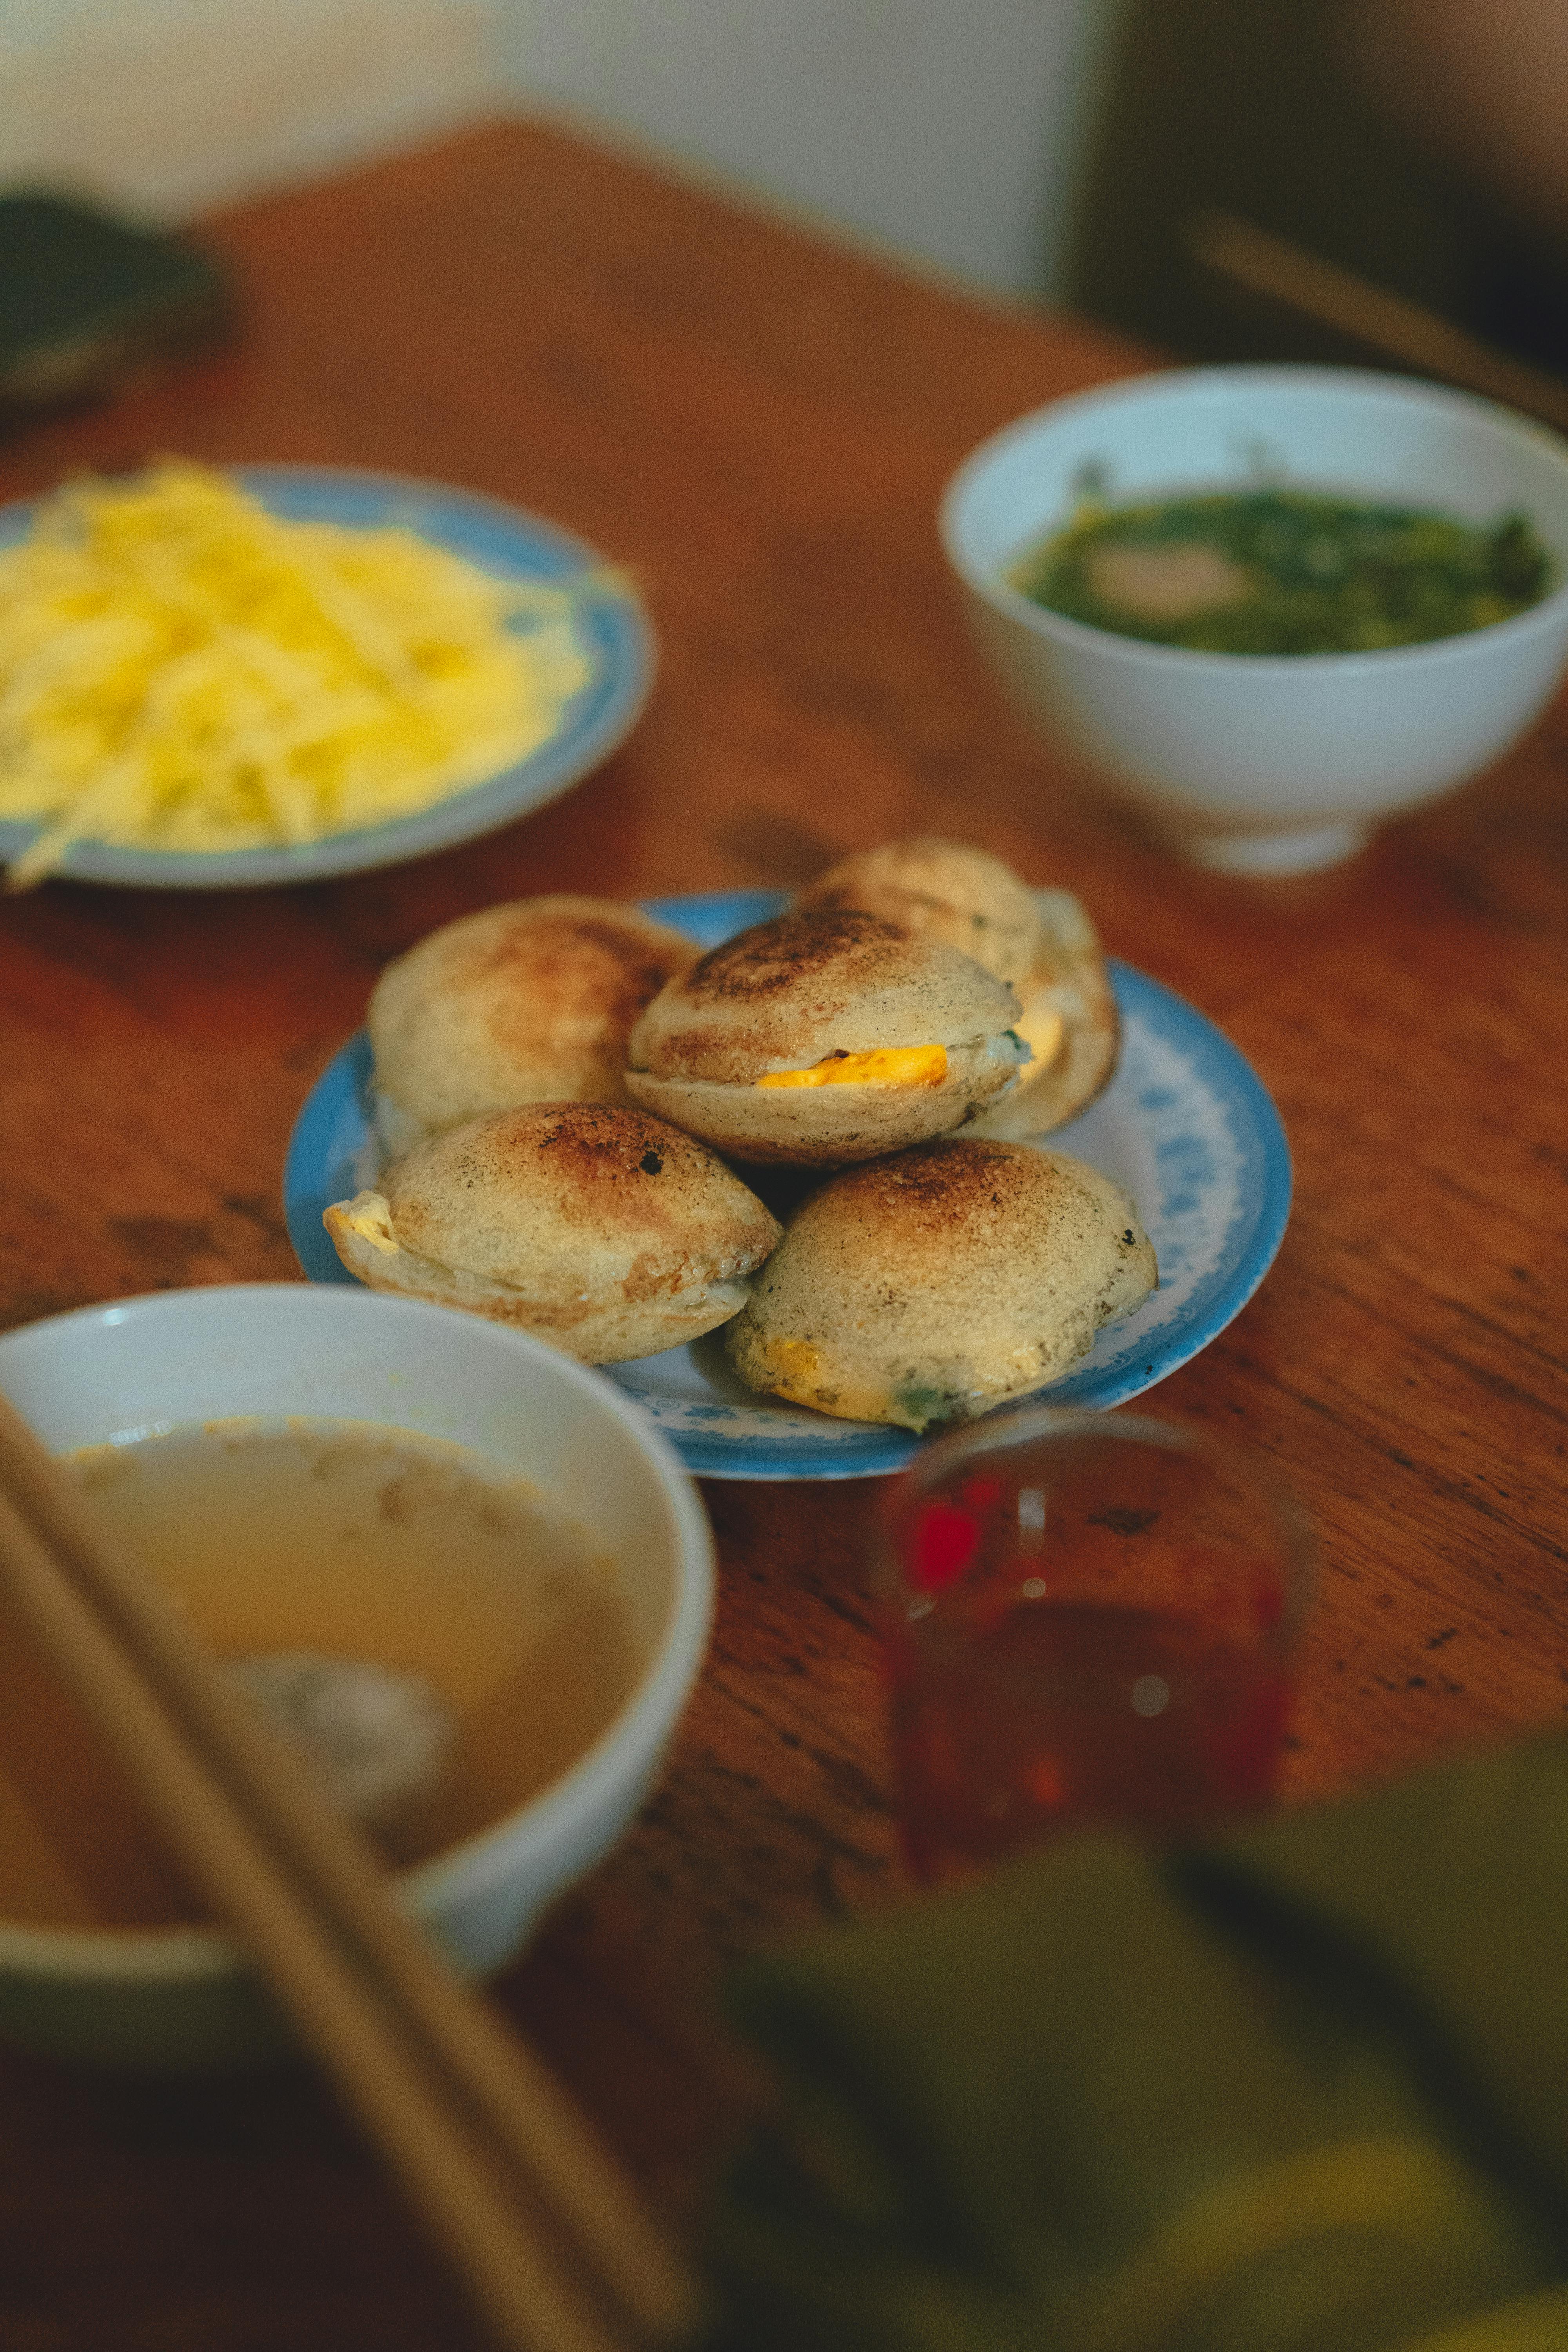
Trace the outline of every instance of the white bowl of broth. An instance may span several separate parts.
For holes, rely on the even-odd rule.
[[[1363,371],[1260,366],[1166,371],[1053,403],[992,436],[959,468],[943,497],[939,525],[975,641],[1009,698],[1069,764],[1181,854],[1222,869],[1256,874],[1299,872],[1334,863],[1363,846],[1376,825],[1479,774],[1522,736],[1552,697],[1568,662],[1568,444],[1524,417],[1469,394]],[[1489,530],[1517,515],[1546,554],[1545,591],[1523,611],[1431,640],[1352,650],[1259,653],[1151,642],[1044,605],[1025,590],[1032,562],[1090,501],[1110,510],[1274,491],[1289,499],[1338,499]],[[1192,593],[1231,593],[1224,562],[1188,568]]]
[[[273,1285],[167,1292],[68,1314],[0,1335],[0,1388],[79,1479],[105,1519],[179,1601],[195,1633],[301,1739],[326,1794],[354,1816],[396,1872],[402,1897],[466,1976],[488,1976],[519,1954],[543,1909],[620,1836],[651,1787],[705,1653],[715,1588],[710,1530],[691,1480],[637,1407],[603,1376],[528,1337],[440,1307],[318,1286]],[[95,1736],[15,1624],[0,1643],[0,2035],[47,2055],[142,2070],[198,2071],[265,2061],[289,2048],[287,2032],[235,1948],[202,1914]]]

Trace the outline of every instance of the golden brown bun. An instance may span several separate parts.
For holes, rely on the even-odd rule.
[[[1065,889],[1030,890],[1002,860],[984,850],[936,836],[915,836],[851,855],[830,867],[800,894],[800,906],[860,907],[961,948],[1015,987],[1021,1002],[1020,1031],[1037,1052],[1005,1100],[977,1118],[976,1132],[1009,1138],[1044,1134],[1077,1115],[1100,1092],[1114,1072],[1120,1047],[1119,1017],[1100,942],[1081,901]]]
[[[748,1278],[779,1237],[779,1223],[731,1171],[693,1139],[631,1107],[556,1102],[495,1113],[435,1137],[385,1171],[382,1189],[329,1207],[323,1221],[345,1265],[371,1287],[433,1299],[519,1326],[585,1361],[600,1363],[642,1356],[684,1343],[728,1319],[745,1300]]]
[[[1089,1348],[1101,1324],[1137,1307],[1158,1281],[1153,1251],[1125,1193],[1100,1172],[1059,1152],[964,1137],[934,1142],[832,1178],[798,1208],[724,1339],[730,1360],[747,1385],[839,1417],[885,1422],[921,1431],[935,1423],[969,1419],[1056,1379]]]
[[[626,1100],[622,1081],[627,1035],[644,1007],[670,977],[695,961],[699,949],[682,935],[616,901],[557,894],[504,903],[447,923],[386,967],[370,998],[368,1023],[379,1095],[378,1125],[395,1154],[468,1118],[536,1100]]]
[[[1013,1083],[1019,1057],[1008,1033],[1020,1010],[1013,991],[960,951],[863,911],[815,910],[780,917],[736,936],[667,984],[632,1031],[626,1084],[635,1099],[732,1156],[746,1161],[831,1165],[866,1159],[949,1131],[973,1117]],[[764,1088],[756,1083],[766,1074],[810,1068],[831,1056],[936,1045],[946,1049],[947,1073],[937,1082]]]
[[[1002,859],[978,847],[936,836],[921,835],[852,854],[837,862],[798,894],[799,908],[861,908],[958,948],[1023,995],[1039,942],[1041,923],[1034,895]]]

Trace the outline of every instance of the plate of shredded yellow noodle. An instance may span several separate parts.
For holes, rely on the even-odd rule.
[[[0,508],[0,855],[13,890],[51,877],[141,887],[238,887],[306,880],[400,862],[495,829],[566,790],[606,757],[636,721],[652,680],[654,641],[644,611],[626,582],[580,540],[520,509],[444,486],[374,473],[279,465],[218,469],[172,458],[133,474],[76,479],[39,500]]]

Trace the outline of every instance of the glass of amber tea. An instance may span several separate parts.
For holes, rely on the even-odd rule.
[[[1265,1807],[1273,1789],[1290,1706],[1297,1642],[1311,1586],[1310,1539],[1298,1507],[1254,1459],[1194,1429],[1142,1417],[1033,1408],[992,1416],[935,1442],[896,1483],[884,1507],[873,1587],[884,1643],[900,1825],[910,1871],[928,1883],[964,1874],[1073,1827],[1110,1826],[1170,1838]]]

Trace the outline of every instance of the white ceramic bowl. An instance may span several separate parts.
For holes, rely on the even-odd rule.
[[[175,1290],[68,1314],[0,1335],[0,1388],[57,1452],[224,1415],[310,1415],[359,1419],[463,1444],[540,1486],[584,1522],[618,1563],[643,1660],[640,1678],[618,1717],[577,1762],[533,1801],[401,1878],[403,1896],[467,1976],[492,1972],[517,1953],[545,1904],[608,1849],[645,1797],[703,1659],[715,1590],[710,1531],[692,1482],[639,1407],[600,1375],[539,1342],[475,1317],[417,1302],[303,1284]],[[284,2032],[233,1947],[216,1932],[195,1929],[57,1931],[0,1921],[0,2034],[52,2056],[130,2068],[198,2071],[268,2059],[288,2046]]]
[[[1058,745],[1183,853],[1230,870],[1284,873],[1330,864],[1359,848],[1377,822],[1448,790],[1484,769],[1522,734],[1548,702],[1568,660],[1568,444],[1532,422],[1471,395],[1363,371],[1262,366],[1164,372],[1052,403],[988,438],[958,469],[942,499],[939,524],[977,643],[1016,705]],[[1065,521],[1089,483],[1112,501],[1268,482],[1443,509],[1479,522],[1521,509],[1552,554],[1557,586],[1531,611],[1482,630],[1426,645],[1342,656],[1258,656],[1191,652],[1118,636],[1045,611],[1007,583],[1016,559]]]

